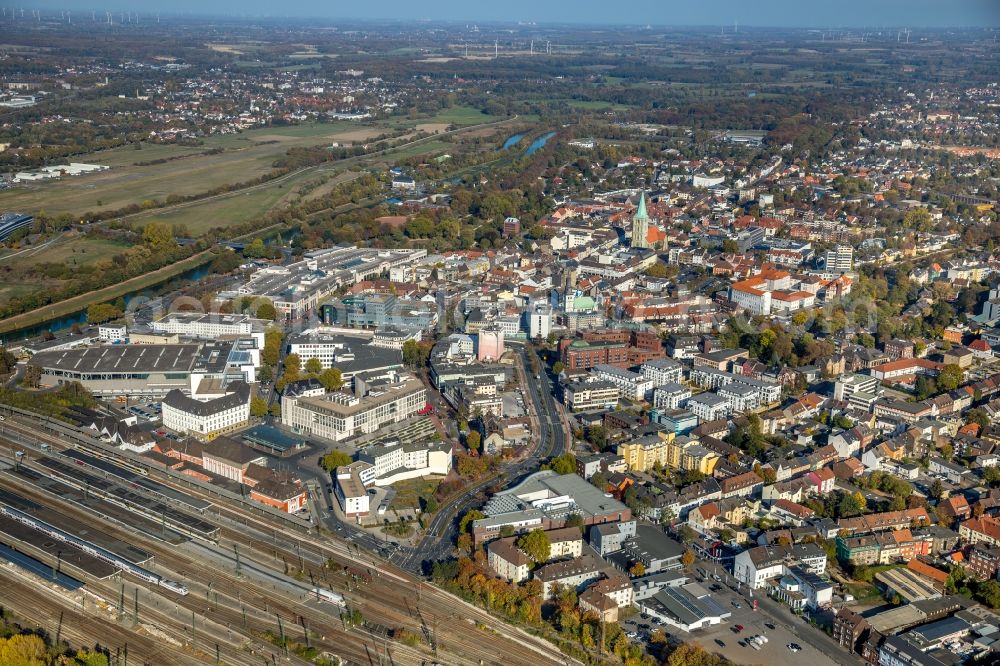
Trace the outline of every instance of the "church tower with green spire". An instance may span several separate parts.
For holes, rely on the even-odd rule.
[[[649,248],[648,235],[650,220],[646,208],[645,192],[641,192],[640,199],[637,210],[632,220],[632,227],[631,246],[637,248]]]

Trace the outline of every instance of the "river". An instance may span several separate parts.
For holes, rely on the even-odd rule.
[[[525,133],[519,133],[510,137],[506,140],[502,146],[502,150],[506,150],[516,145],[525,137]]]
[[[556,132],[550,131],[534,140],[525,151],[524,155],[529,156],[541,149],[546,144],[548,140],[555,136]]]

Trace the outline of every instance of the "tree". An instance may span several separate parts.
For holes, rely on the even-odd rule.
[[[319,381],[327,391],[333,391],[340,390],[344,385],[344,381],[342,375],[342,371],[338,368],[329,368],[322,371],[318,378]]]
[[[576,513],[568,515],[565,521],[564,527],[577,527],[583,530],[585,526],[583,518],[580,514]]]
[[[157,223],[148,223],[143,228],[142,236],[144,244],[154,249],[161,250],[177,247],[172,234],[172,229],[169,225]]]
[[[956,364],[947,364],[942,368],[937,381],[938,385],[942,390],[949,391],[956,389],[963,382],[964,376],[964,371]]]
[[[42,372],[41,367],[35,364],[29,363],[26,367],[21,381],[22,385],[28,388],[39,388]]]
[[[655,278],[667,278],[669,274],[668,266],[659,260],[646,270],[646,275]]]
[[[722,252],[726,254],[735,254],[739,252],[739,248],[736,240],[727,238],[723,240],[722,248]]]
[[[263,300],[265,301],[260,302],[258,306],[255,314],[257,318],[269,320],[273,321],[278,319],[278,314],[274,305],[269,301]]]
[[[687,549],[683,554],[681,560],[684,567],[689,567],[693,565],[696,559],[695,554],[692,549]]]
[[[982,429],[990,426],[990,417],[984,409],[980,408],[975,408],[966,413],[966,422],[978,424]]]
[[[110,321],[118,318],[123,315],[123,311],[114,305],[109,303],[91,304],[87,310],[87,318],[89,323],[94,324],[98,324]]]
[[[255,395],[251,397],[250,404],[250,414],[255,417],[263,417],[267,415],[269,407],[268,402],[260,396]]]
[[[487,517],[483,513],[474,509],[466,512],[461,519],[459,523],[459,534],[471,532],[472,522]]]
[[[292,353],[286,356],[284,364],[285,368],[285,374],[291,379],[296,379],[301,371],[301,360],[298,354]]]
[[[691,542],[698,536],[694,529],[689,526],[690,525],[685,524],[680,528],[679,533],[680,538],[682,542],[686,544]]]
[[[256,238],[244,247],[243,253],[246,258],[263,258],[267,256],[267,250],[262,239]]]
[[[281,347],[283,339],[283,332],[277,328],[271,327],[265,333],[265,343],[262,352],[262,362],[266,365],[273,367],[277,366],[280,356]]]
[[[994,580],[988,580],[977,584],[975,596],[992,609],[1000,608],[1000,583]]]
[[[570,453],[566,453],[551,459],[548,463],[548,468],[560,475],[571,474],[576,472],[576,459],[574,455]]]
[[[563,372],[565,368],[564,363],[560,361],[556,361],[552,367],[552,371],[555,375],[559,375]]]
[[[422,358],[422,354],[419,343],[416,341],[411,339],[405,341],[402,347],[402,355],[404,363],[410,367],[415,368],[421,365]]]
[[[471,430],[466,437],[466,444],[469,449],[473,451],[478,451],[481,446],[481,436],[479,432],[475,430]]]
[[[588,426],[585,435],[585,439],[599,449],[603,449],[607,442],[607,435],[603,426],[599,425]]]
[[[339,450],[333,450],[323,456],[320,460],[320,466],[326,471],[331,472],[338,467],[349,465],[353,460],[349,454]]]
[[[37,635],[29,634],[16,634],[9,637],[0,639],[0,664],[12,666],[45,666],[50,663],[47,652],[47,648],[43,639]]]
[[[317,357],[314,357],[307,360],[305,367],[306,372],[310,374],[317,375],[322,372],[323,368],[321,360]]]
[[[547,534],[542,529],[535,529],[517,538],[515,545],[537,564],[547,561],[550,555],[551,549],[551,543]]]
[[[939,479],[935,478],[930,487],[929,491],[932,497],[938,499],[943,499],[945,491],[943,484]]]
[[[636,562],[630,567],[629,572],[630,576],[635,577],[640,577],[644,575],[646,571],[645,565],[641,562]]]

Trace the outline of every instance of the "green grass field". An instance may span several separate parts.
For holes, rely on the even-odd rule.
[[[26,296],[35,293],[40,289],[56,288],[58,283],[50,282],[46,282],[40,283],[34,279],[29,282],[7,281],[0,281],[0,303],[6,303],[11,299],[17,297]]]
[[[274,162],[290,148],[323,145],[334,141],[345,142],[363,141],[386,130],[342,121],[338,122],[252,130],[241,134],[207,138],[203,146],[191,148],[171,145],[149,145],[140,150],[124,147],[79,157],[74,161],[103,163],[113,166],[109,171],[62,179],[56,182],[27,185],[0,192],[0,209],[49,214],[62,213],[81,215],[88,211],[115,210],[147,200],[164,200],[169,194],[196,195],[219,186],[247,181],[271,171]],[[147,166],[136,166],[134,162],[145,162],[179,155],[185,158]],[[215,147],[224,148],[222,153],[210,155],[197,154]]]
[[[27,269],[41,263],[61,263],[71,267],[82,267],[112,257],[127,248],[126,244],[74,234],[70,236],[61,236],[53,242],[37,248],[29,248],[25,251],[13,250],[0,255],[0,273],[5,277],[0,282],[0,302],[5,302],[14,297],[22,296],[37,292],[41,289],[57,289],[62,283],[56,280],[40,280],[34,277],[25,281],[20,281],[17,276],[27,274]]]
[[[128,244],[87,236],[72,236],[62,238],[36,252],[29,251],[19,255],[7,261],[0,260],[0,264],[9,265],[15,268],[29,264],[46,263],[64,263],[76,266],[88,265],[104,259],[109,259],[128,248]]]
[[[216,227],[225,227],[246,222],[260,217],[294,195],[297,186],[316,177],[316,172],[305,172],[275,185],[246,192],[237,192],[224,197],[203,202],[194,202],[165,212],[153,211],[134,220],[136,227],[155,222],[186,226],[191,235],[197,237]]]
[[[433,495],[440,483],[440,480],[418,479],[405,480],[392,485],[396,493],[391,503],[390,509],[399,510],[404,510],[414,508],[420,508],[420,498],[424,496],[428,497]]]
[[[479,109],[468,107],[454,107],[444,110],[429,118],[425,118],[414,122],[413,124],[426,123],[447,123],[461,126],[485,123],[499,120],[498,117],[482,113]]]

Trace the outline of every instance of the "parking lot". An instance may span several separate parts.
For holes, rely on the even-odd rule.
[[[742,609],[736,609],[730,606],[734,615],[726,622],[690,634],[687,640],[697,643],[710,652],[719,654],[738,664],[808,664],[812,666],[836,666],[838,662],[812,646],[806,638],[792,633],[789,626],[773,622],[759,611],[754,612],[749,605],[741,602]],[[759,651],[745,644],[745,639],[762,633],[769,640]],[[786,647],[792,642],[801,646],[801,651],[794,653]],[[734,627],[738,624],[745,628],[737,634]],[[802,623],[797,618],[791,621]],[[744,646],[739,645],[740,641],[744,641]],[[768,627],[769,622],[774,629]]]
[[[808,664],[812,666],[841,666],[861,663],[857,658],[835,644],[829,637],[810,625],[802,618],[793,614],[789,608],[770,599],[756,595],[760,608],[755,611],[744,588],[739,592],[731,586],[734,580],[718,567],[709,564],[694,570],[693,579],[711,589],[714,599],[732,614],[720,624],[688,633],[672,627],[657,624],[653,619],[646,619],[636,616],[621,624],[627,633],[638,635],[634,641],[647,640],[651,632],[660,629],[673,641],[697,643],[711,653],[721,655],[738,664]],[[767,636],[767,642],[759,649],[755,649],[746,640],[755,635]],[[794,652],[788,648],[791,643],[800,649]],[[735,630],[737,625],[743,628],[739,631]]]

